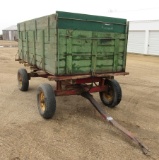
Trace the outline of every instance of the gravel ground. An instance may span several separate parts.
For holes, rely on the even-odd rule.
[[[36,88],[42,83],[49,83],[55,86],[54,82],[50,82],[42,78],[33,78],[30,82],[30,87],[28,92],[22,92],[18,90],[16,76],[17,70],[24,66],[13,60],[17,52],[17,48],[0,48],[0,121],[0,159],[5,160],[78,160],[84,159],[97,160],[132,160],[136,159],[141,160],[159,159],[158,147],[159,145],[159,83],[159,57],[156,57],[137,55],[128,54],[127,61],[127,70],[131,74],[127,76],[118,76],[114,78],[121,84],[123,95],[123,97],[121,102],[116,109],[110,109],[104,106],[101,102],[98,93],[93,94],[95,98],[102,106],[105,111],[121,124],[137,136],[150,150],[149,156],[145,156],[137,145],[127,138],[119,131],[107,123],[104,122],[88,101],[80,96],[71,96],[57,97],[57,110],[52,120],[44,120],[38,113],[36,98]]]

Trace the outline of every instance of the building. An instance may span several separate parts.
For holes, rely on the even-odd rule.
[[[143,20],[145,21],[130,21],[129,24],[129,29],[128,46],[127,51],[130,53],[149,54],[152,55],[159,55],[159,20],[153,20],[147,21]]]
[[[17,40],[18,37],[17,32],[17,26],[11,26],[7,28],[2,30],[3,38],[3,40]]]

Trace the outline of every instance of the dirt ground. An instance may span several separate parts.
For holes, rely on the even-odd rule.
[[[0,40],[0,46],[10,47],[11,46],[17,46],[18,44],[18,42],[16,41],[10,41]]]
[[[159,57],[156,57],[137,55],[128,54],[127,61],[127,70],[131,74],[127,76],[118,76],[114,78],[121,84],[123,95],[123,97],[121,102],[116,109],[110,109],[104,106],[101,102],[98,93],[93,94],[96,100],[103,106],[104,110],[122,125],[133,133],[149,148],[150,152],[148,156],[145,156],[137,145],[127,138],[119,131],[102,120],[102,119],[87,100],[79,96],[57,97],[57,110],[52,120],[44,120],[38,113],[36,97],[36,90],[39,84],[47,82],[54,85],[54,82],[50,82],[46,79],[40,78],[33,78],[30,82],[30,87],[28,92],[22,92],[18,90],[16,76],[17,70],[24,66],[13,60],[17,52],[17,48],[0,48],[0,159],[5,160],[87,160],[132,160],[136,159],[141,160],[159,159]]]

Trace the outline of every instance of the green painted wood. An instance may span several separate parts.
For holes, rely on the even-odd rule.
[[[127,34],[128,32],[126,20],[107,17],[97,16],[78,14],[66,13],[62,12],[58,12],[55,14],[38,18],[24,22],[18,24],[19,42],[18,46],[19,48],[19,55],[22,59],[26,61],[32,65],[35,65],[39,68],[46,71],[51,74],[62,75],[86,74],[125,71],[126,60],[126,56]]]
[[[97,57],[97,41],[98,40],[94,39],[92,41],[92,47],[91,45],[92,49],[92,57],[91,55],[92,59],[91,64],[91,69],[92,75],[94,75],[96,71],[96,67],[97,63],[96,65]],[[91,36],[96,37],[96,33],[95,36],[92,32],[93,35]]]
[[[113,68],[113,66],[106,66],[100,67],[102,66],[97,66],[97,68],[96,73],[100,74],[101,73],[107,73],[112,72]]]
[[[119,53],[123,54],[124,50],[124,46],[125,36],[123,35],[111,33],[112,34],[107,33],[101,34],[101,32],[88,32],[88,36],[86,30],[82,36],[82,31],[72,31],[72,52],[72,61],[73,67],[71,67],[76,69],[72,70],[77,72],[78,69],[80,69],[80,73],[82,72],[81,67],[86,65],[83,63],[87,63],[86,62],[82,60],[87,59],[91,62],[90,70],[89,68],[89,73],[94,72],[100,72],[104,70],[107,71],[106,66],[110,65],[110,61],[112,66],[111,68],[115,68],[111,72],[119,71],[117,70],[118,64],[118,55]],[[59,44],[58,42],[59,53],[59,57],[63,59],[64,61],[67,50],[67,36],[68,38],[67,30],[60,29],[58,30],[59,36],[58,35]],[[79,64],[76,60],[78,59],[81,64],[80,66],[75,64]],[[108,60],[107,62],[102,60]],[[96,64],[97,62],[98,60],[98,65]],[[104,63],[109,63],[105,65]],[[72,72],[72,74],[76,74],[74,73]],[[88,41],[88,43],[85,42]],[[120,63],[121,65],[121,60]],[[61,67],[60,65],[59,68]]]
[[[108,52],[111,53],[109,52],[114,53],[115,49],[115,47],[113,46],[97,46],[97,52],[104,53]]]
[[[123,63],[123,71],[125,71],[126,65],[127,49],[128,37],[129,26],[129,22],[127,22],[127,24],[125,32],[125,37],[126,35],[124,46],[124,50]]]
[[[34,61],[33,59],[33,64],[35,67],[36,63],[36,53],[35,42],[35,38],[36,34],[35,36],[35,31],[32,31],[33,37],[33,44],[32,42],[33,46],[33,57]],[[30,43],[29,42],[29,44],[30,44]]]
[[[26,54],[27,58],[26,61],[29,62],[30,62],[29,50],[28,37],[28,32],[25,31],[26,39]]]
[[[83,66],[85,67],[77,67],[73,68],[73,73],[79,74],[88,73],[90,72],[90,67]]]
[[[118,59],[119,45],[119,39],[117,39],[119,38],[115,39],[115,46],[114,50],[115,48],[114,53],[114,58],[113,71],[116,72],[117,71],[118,63]]]
[[[49,42],[50,40],[50,35],[49,37],[50,33],[50,17],[48,15],[48,24],[47,33],[44,34],[47,35],[48,39]]]
[[[44,30],[41,30],[41,38],[42,42],[41,40],[42,52],[42,69],[45,70],[45,50],[44,37]]]
[[[96,65],[99,67],[103,68],[104,65],[104,67],[107,66],[112,66],[113,64],[113,59],[104,59],[106,60],[97,59]]]
[[[80,19],[88,21],[92,21],[103,22],[115,23],[125,25],[126,21],[126,19],[118,18],[109,17],[103,16],[90,15],[84,14],[73,13],[67,12],[58,11],[56,12],[58,17],[58,18],[62,18],[75,19]]]
[[[124,19],[114,18],[98,16],[91,15],[79,14],[63,12],[56,12],[58,16],[58,28],[63,29],[81,30],[90,31],[108,32],[121,33],[125,33],[126,24],[126,20]]]
[[[56,72],[56,63],[58,62],[54,61],[53,61],[49,59],[45,58],[45,69],[48,73],[52,74],[52,72]],[[36,65],[40,68],[42,68],[42,65],[41,56],[37,56],[36,59]]]
[[[48,27],[48,16],[43,16],[45,17],[38,18],[36,19],[37,23],[37,29],[40,30]],[[56,28],[56,22],[55,15],[51,15],[50,22],[50,28]]]
[[[73,53],[72,43],[71,32],[68,31],[68,35],[67,33],[68,36],[66,40],[67,45],[66,50],[66,67],[65,65],[66,69],[66,74],[72,74],[72,51]]]
[[[24,24],[26,23],[23,22],[18,24],[20,27],[19,26],[20,31],[24,31],[25,29],[24,28]]]
[[[26,27],[25,30],[30,31],[31,30],[35,30],[36,29],[35,26],[35,21],[33,20],[29,20],[31,21],[27,21],[25,24]]]
[[[18,45],[18,50],[19,58],[22,59],[23,59],[23,48],[22,37],[22,33],[20,31],[20,25],[16,25],[18,26],[18,38],[19,36]]]

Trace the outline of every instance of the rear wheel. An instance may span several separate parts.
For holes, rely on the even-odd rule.
[[[29,79],[28,74],[26,70],[27,69],[22,69],[24,68],[20,69],[19,68],[17,75],[18,82],[18,86],[21,91],[27,91],[29,86]]]
[[[122,91],[120,86],[118,82],[115,80],[114,79],[110,80],[106,79],[105,81],[105,85],[108,86],[107,90],[103,92],[98,93],[100,94],[101,101],[103,102],[104,106],[105,105],[111,108],[113,108],[117,106],[120,102],[122,98]]]
[[[38,109],[40,114],[43,118],[48,119],[52,118],[56,110],[56,101],[54,92],[52,86],[49,84],[42,84],[38,87],[37,92],[37,99]]]

